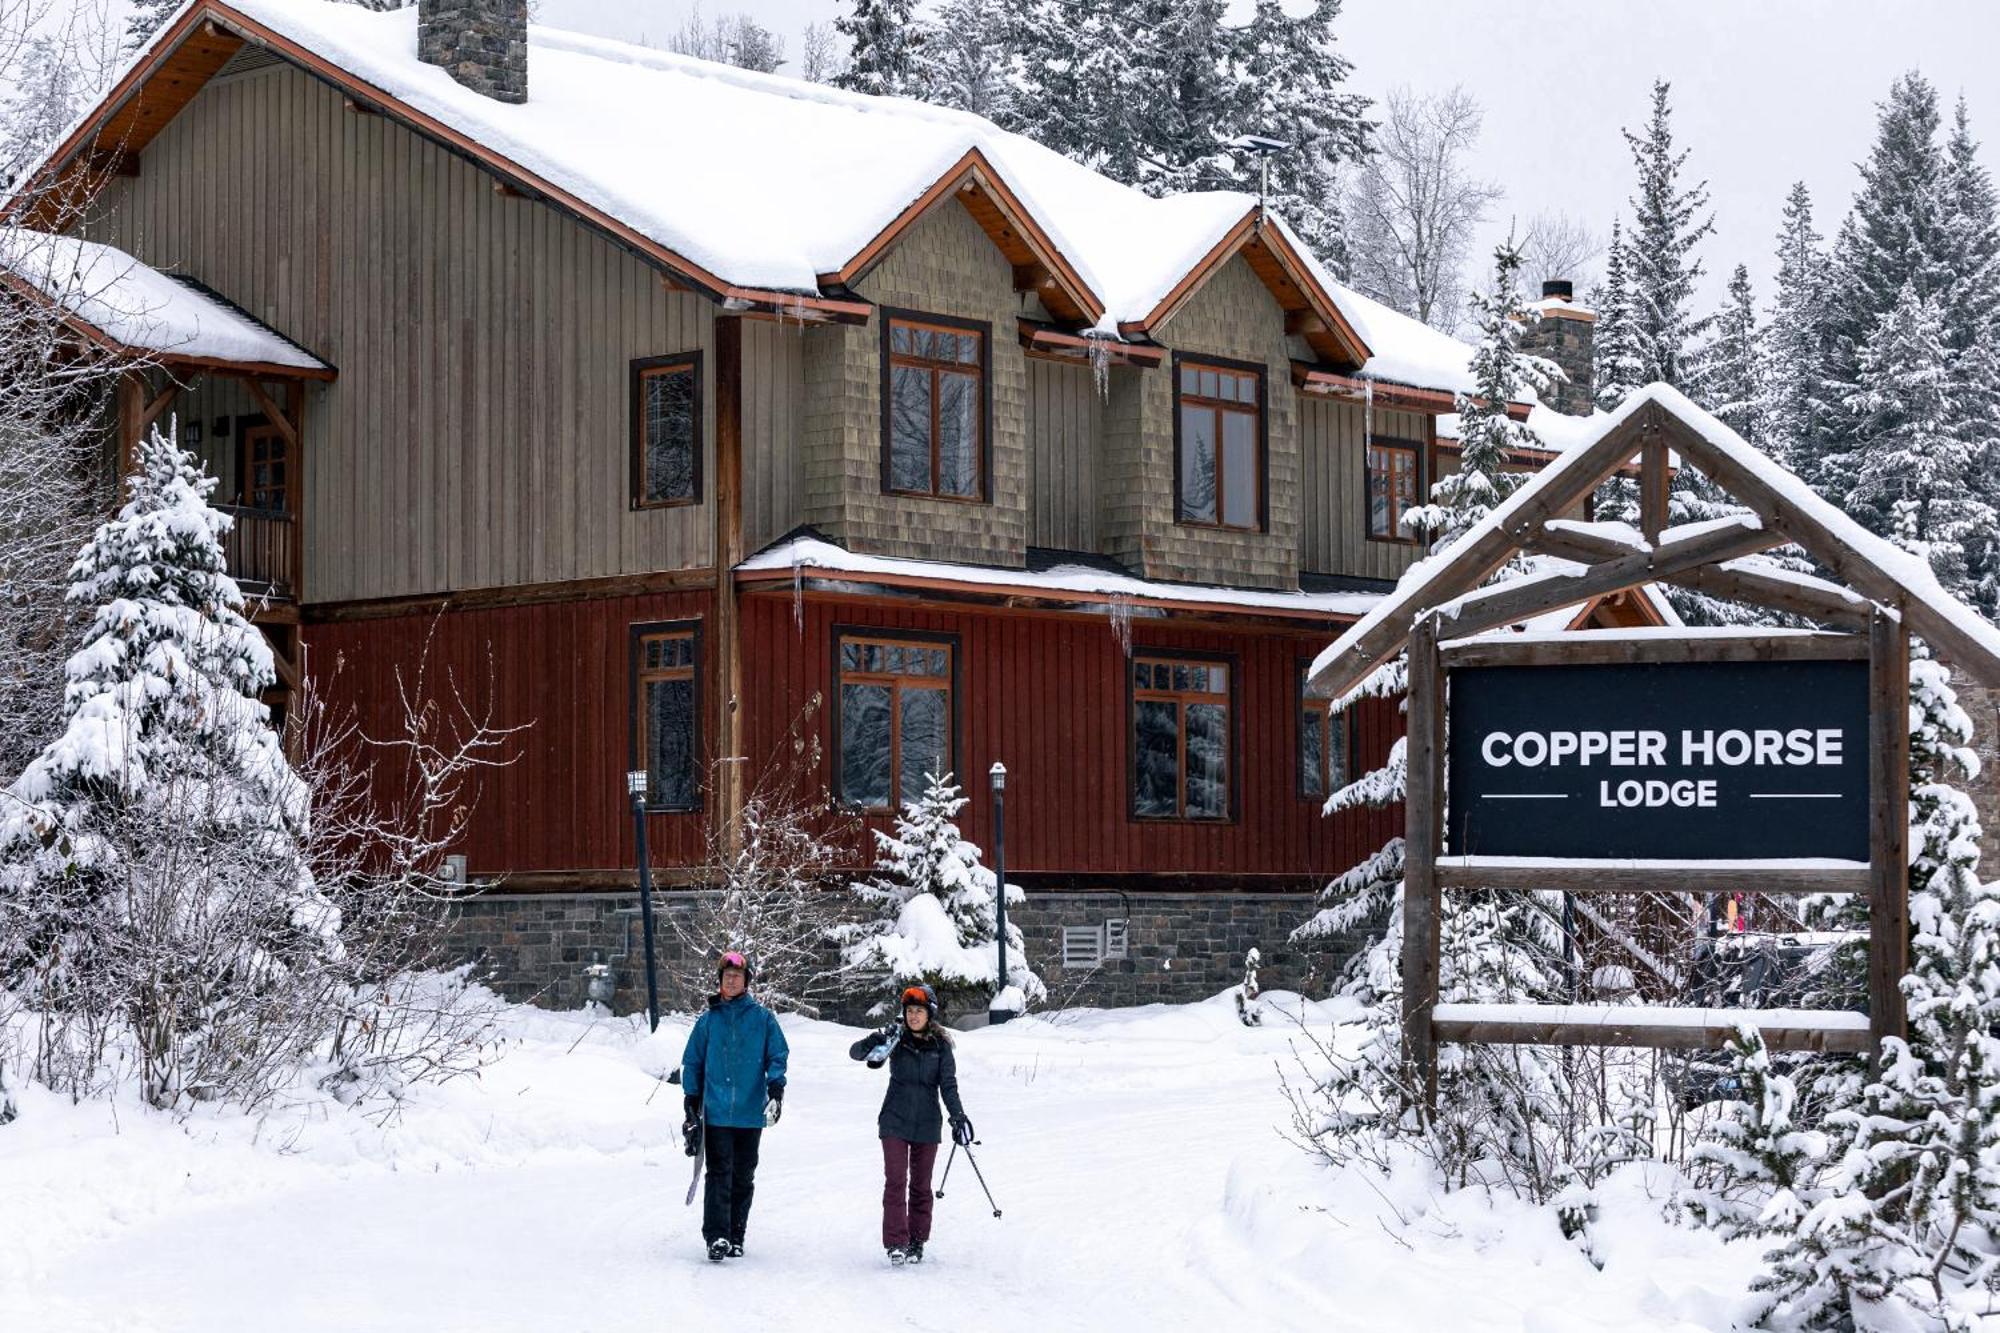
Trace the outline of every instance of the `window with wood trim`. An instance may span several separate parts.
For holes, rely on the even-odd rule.
[[[952,772],[954,642],[944,639],[919,639],[844,633],[837,637],[837,771],[841,801],[864,810],[890,810],[921,799],[929,776]]]
[[[292,511],[293,477],[290,450],[284,437],[276,427],[259,417],[244,420],[239,431],[239,480],[240,502],[248,508],[276,513],[288,513]]]
[[[1256,369],[1177,359],[1178,393],[1176,428],[1177,462],[1177,522],[1243,530],[1261,529],[1264,515],[1263,410],[1262,376]]]
[[[648,773],[646,804],[652,810],[692,810],[700,808],[699,735],[699,637],[694,624],[635,626],[632,641],[632,746],[635,765]]]
[[[884,320],[884,440],[883,485],[885,492],[976,502],[986,496],[987,372],[987,325],[893,317]]]
[[[1137,818],[1218,820],[1230,818],[1230,664],[1216,660],[1136,655],[1131,663],[1132,766],[1132,810]]]
[[[1299,761],[1299,790],[1302,797],[1322,800],[1351,782],[1351,712],[1334,712],[1329,699],[1312,697],[1307,691],[1308,668],[1301,667],[1298,711]]]
[[[640,509],[693,504],[700,502],[701,472],[701,354],[695,352],[631,362],[631,465],[632,507]]]
[[[1367,532],[1370,539],[1408,542],[1416,539],[1402,527],[1403,516],[1417,505],[1422,484],[1421,467],[1422,449],[1415,443],[1378,440],[1369,442],[1366,452],[1367,478]]]

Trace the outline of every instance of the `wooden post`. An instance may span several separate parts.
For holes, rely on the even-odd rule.
[[[1906,1010],[1899,984],[1908,967],[1908,765],[1909,632],[1900,617],[1877,608],[1871,620],[1870,691],[1869,703],[1871,788],[1869,962],[1869,1010],[1871,1017],[1871,1056],[1878,1055],[1883,1038],[1906,1036]]]
[[[115,512],[126,499],[129,479],[136,467],[138,445],[144,430],[144,417],[149,387],[142,371],[129,371],[119,376],[116,387],[117,446],[116,477],[113,492],[112,507]]]
[[[716,581],[713,643],[715,695],[715,790],[712,809],[726,854],[733,856],[740,847],[745,762],[738,704],[741,696],[741,643],[738,597],[732,571],[744,557],[742,502],[742,360],[743,320],[738,316],[719,316],[715,322],[715,549]]]
[[[1420,616],[1409,638],[1408,701],[1406,755],[1406,820],[1402,958],[1404,1065],[1421,1080],[1424,1114],[1434,1116],[1437,1101],[1437,1063],[1432,1021],[1439,985],[1440,914],[1435,868],[1443,831],[1443,746],[1444,702],[1435,617],[1427,611]]]
[[[1663,528],[1667,528],[1670,515],[1670,491],[1667,450],[1657,425],[1650,423],[1643,433],[1644,444],[1641,454],[1640,476],[1642,534],[1648,543],[1656,543]]]

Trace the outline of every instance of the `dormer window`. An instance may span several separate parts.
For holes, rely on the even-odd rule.
[[[1184,524],[1240,530],[1260,530],[1264,525],[1264,394],[1261,368],[1247,364],[1176,357],[1178,397],[1176,423],[1177,521]]]
[[[986,453],[987,433],[988,325],[967,321],[892,315],[883,322],[883,488],[886,493],[963,501],[980,501],[987,497]]]

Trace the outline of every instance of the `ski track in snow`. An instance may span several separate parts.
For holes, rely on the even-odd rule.
[[[1597,1274],[1542,1214],[1454,1199],[1408,1247],[1382,1232],[1368,1188],[1317,1169],[1279,1134],[1290,1118],[1276,1072],[1297,1029],[1281,1013],[1295,998],[1269,994],[1266,1027],[1242,1028],[1227,994],[1197,1005],[1076,1014],[960,1036],[961,1090],[983,1140],[977,1158],[1005,1216],[995,1220],[964,1154],[952,1169],[923,1266],[891,1270],[879,1244],[880,1160],[873,1120],[886,1077],[845,1056],[856,1030],[787,1018],[794,1060],[783,1122],[766,1133],[745,1259],[711,1265],[700,1252],[699,1205],[683,1207],[689,1165],[678,1149],[679,1092],[653,1078],[677,1059],[686,1024],[670,1021],[655,1039],[622,1021],[600,1020],[572,1052],[584,1017],[510,1011],[517,1044],[479,1079],[423,1091],[387,1130],[323,1102],[273,1115],[254,1145],[250,1123],[216,1116],[178,1126],[134,1107],[77,1106],[31,1090],[20,1122],[0,1132],[0,1177],[25,1185],[25,1208],[0,1207],[0,1328],[166,1333],[248,1330],[627,1330],[639,1326],[841,1330],[1220,1329],[1249,1320],[1266,1329],[1501,1328],[1714,1328],[1746,1271],[1710,1237],[1656,1228],[1657,1205],[1624,1250],[1635,1261]],[[1321,1031],[1334,1008],[1309,1007]]]

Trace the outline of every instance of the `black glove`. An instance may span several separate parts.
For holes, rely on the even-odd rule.
[[[951,1125],[953,1142],[959,1146],[970,1146],[974,1141],[974,1128],[968,1117],[961,1116],[953,1118]]]
[[[690,1117],[684,1124],[682,1130],[685,1155],[692,1158],[699,1155],[702,1147],[703,1125],[699,1118]]]
[[[781,1118],[784,1092],[784,1085],[779,1083],[767,1084],[767,1104],[765,1110],[764,1123],[767,1128],[776,1125]]]
[[[691,1123],[700,1119],[702,1098],[698,1095],[684,1096],[684,1109],[685,1119]]]

